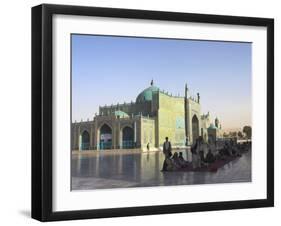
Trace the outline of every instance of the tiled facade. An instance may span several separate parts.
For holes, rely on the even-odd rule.
[[[210,114],[201,115],[200,97],[199,92],[195,98],[189,95],[187,85],[185,88],[185,96],[175,96],[161,90],[157,87],[152,82],[150,86],[138,95],[135,102],[121,104],[100,106],[99,113],[94,116],[92,121],[84,121],[72,123],[72,150],[90,150],[113,149],[136,148],[146,149],[161,148],[162,144],[166,136],[171,141],[174,147],[184,147],[186,143],[191,144],[198,136],[202,136],[206,142],[211,136],[213,140],[219,138],[221,126],[217,118],[215,122],[215,125],[211,123]]]

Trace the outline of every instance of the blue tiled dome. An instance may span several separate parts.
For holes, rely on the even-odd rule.
[[[153,92],[155,92],[159,91],[159,88],[155,86],[151,85],[151,86],[142,91],[138,96],[137,95],[136,102],[152,101],[152,96]]]

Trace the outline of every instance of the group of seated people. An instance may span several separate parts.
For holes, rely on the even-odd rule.
[[[217,158],[219,159],[223,159],[228,156],[241,157],[244,152],[248,151],[251,147],[251,143],[249,142],[242,143],[238,143],[231,141],[229,142],[225,142],[223,148],[219,149],[218,152]]]
[[[162,171],[171,171],[181,169],[186,167],[187,165],[188,167],[188,161],[184,159],[183,154],[182,152],[175,152],[173,155],[172,152],[169,152],[167,158],[165,158]]]
[[[198,152],[193,152],[195,151],[191,150],[192,152],[192,167],[195,168],[200,168],[208,165],[214,163],[217,159],[217,155],[212,152],[211,148],[209,148],[207,154],[205,155],[203,150],[199,150]]]
[[[183,154],[182,152],[174,152],[174,154],[173,155],[170,151],[167,158],[165,158],[162,171],[172,171],[176,170],[183,169],[189,166],[189,164],[194,163],[195,160],[193,156],[193,162],[190,162],[184,159]],[[212,163],[215,162],[216,158],[214,154],[210,151],[212,150],[210,148],[208,152],[205,158],[204,155],[201,151],[199,154],[200,160],[200,167],[204,165],[207,165]],[[195,168],[197,167],[192,167]]]
[[[191,147],[192,161],[190,162],[184,159],[182,152],[174,152],[174,154],[170,151],[166,157],[163,164],[163,171],[171,171],[183,169],[190,166],[194,169],[208,166],[218,160],[224,160],[230,157],[241,157],[243,152],[248,151],[251,146],[250,142],[240,144],[236,142],[230,141],[225,141],[220,147],[215,143],[208,143],[210,144],[204,143],[204,145],[202,141],[199,137]],[[204,150],[205,147],[205,152]]]

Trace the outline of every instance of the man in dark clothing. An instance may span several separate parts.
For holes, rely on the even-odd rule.
[[[165,158],[163,164],[162,171],[167,171],[167,162],[170,158],[172,155],[171,148],[171,144],[168,140],[168,137],[166,137],[165,140],[166,140],[163,145],[163,152],[165,156]]]
[[[211,149],[209,149],[207,154],[206,157],[205,161],[210,164],[214,162],[215,160],[215,158],[212,152],[211,153]]]
[[[165,156],[165,158],[169,157],[169,153],[171,153],[171,149],[172,150],[170,141],[168,141],[168,137],[165,138],[166,140],[163,145],[163,152]]]

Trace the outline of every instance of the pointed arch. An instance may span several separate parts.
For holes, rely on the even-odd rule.
[[[134,146],[134,131],[132,127],[128,126],[124,126],[122,130],[122,148],[126,149],[133,148]]]
[[[106,123],[105,123],[100,127],[99,132],[100,136],[99,143],[100,149],[111,149],[112,147],[112,128]]]
[[[197,116],[195,114],[192,118],[192,133],[193,143],[199,136],[199,121]]]
[[[90,146],[90,135],[88,131],[86,130],[85,130],[81,133],[80,138],[80,150],[89,150]]]

